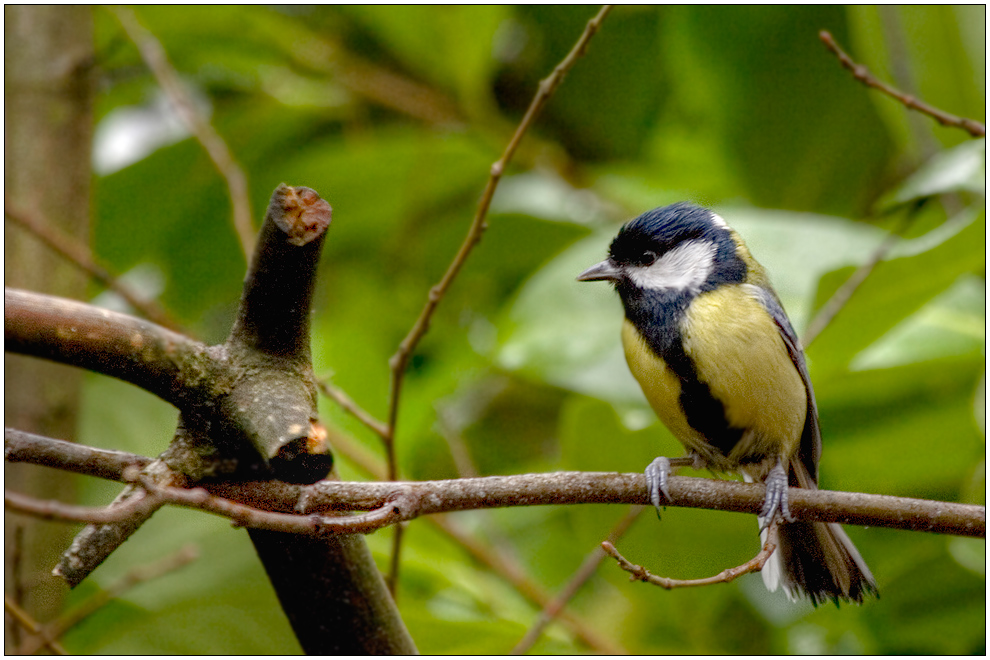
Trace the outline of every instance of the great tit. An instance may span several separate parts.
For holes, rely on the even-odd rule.
[[[779,544],[761,573],[770,592],[781,586],[792,601],[807,594],[815,605],[827,599],[861,602],[866,593],[878,594],[873,575],[839,524],[792,521],[787,504],[787,486],[817,489],[821,439],[816,402],[800,343],[761,265],[754,259],[738,234],[713,212],[686,202],[651,210],[625,224],[610,245],[608,258],[579,274],[578,281],[612,281],[626,310],[621,336],[627,363],[657,415],[686,449],[694,465],[715,471],[741,473],[747,481],[765,482],[767,494],[760,518],[762,536],[774,515],[779,523]],[[659,508],[670,468],[670,459],[658,458],[645,470],[652,501]]]

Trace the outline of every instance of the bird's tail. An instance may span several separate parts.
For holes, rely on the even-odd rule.
[[[876,583],[868,567],[851,541],[838,523],[800,522],[778,524],[779,545],[762,570],[762,575],[767,589],[774,592],[779,585],[793,601],[806,594],[816,606],[829,598],[837,604],[840,600],[861,603],[866,594],[878,595]],[[761,536],[765,543],[767,530]]]

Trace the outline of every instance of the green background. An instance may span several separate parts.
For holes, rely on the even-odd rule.
[[[823,28],[876,75],[949,112],[983,121],[985,114],[984,7],[621,7],[614,10],[528,135],[494,198],[487,233],[448,294],[410,364],[396,438],[403,479],[453,478],[460,474],[449,444],[457,443],[482,475],[569,470],[641,471],[655,455],[680,456],[681,448],[654,419],[622,361],[619,346],[620,305],[606,286],[575,283],[579,270],[602,258],[619,223],[655,206],[685,199],[712,206],[740,232],[770,273],[799,334],[841,284],[898,227],[906,235],[807,351],[823,427],[822,487],[982,504],[985,498],[985,146],[959,129],[947,128],[854,81],[816,37]],[[137,11],[247,173],[256,227],[272,189],[280,182],[316,188],[334,207],[315,300],[313,347],[316,369],[380,419],[387,413],[388,361],[456,252],[487,179],[540,81],[572,46],[596,7],[521,7],[141,7]],[[851,535],[876,576],[882,596],[857,608],[792,604],[752,574],[729,585],[669,592],[633,582],[610,561],[604,562],[568,607],[578,624],[552,624],[532,650],[546,654],[624,650],[634,653],[983,653],[985,649],[985,542],[881,529],[850,529]],[[96,10],[100,81],[93,242],[98,257],[169,309],[190,333],[213,343],[223,340],[233,318],[246,264],[232,227],[226,186],[199,144],[175,128],[162,130],[166,102],[113,15]],[[200,548],[193,565],[132,590],[70,632],[65,647],[79,653],[282,653],[299,651],[244,531],[191,510],[163,510],[72,595],[73,602],[189,542]],[[408,525],[397,604],[423,653],[498,654],[510,651],[539,613],[498,571],[489,570],[428,520]],[[549,592],[556,593],[628,509],[595,505],[457,513],[447,521]],[[616,545],[628,558],[663,576],[700,578],[748,559],[758,548],[755,519],[737,514],[668,509],[661,523],[648,511]],[[156,455],[172,437],[175,409],[128,385],[90,374],[79,438],[84,443]],[[320,400],[323,421],[382,461],[380,441],[331,402]],[[105,148],[129,120],[151,138],[126,166],[107,160]],[[118,486],[91,481],[83,492],[86,504],[106,503]],[[392,530],[367,538],[385,568]],[[338,450],[338,467],[344,479],[370,478]],[[572,632],[582,626],[609,646],[587,647]],[[92,297],[105,305],[116,302],[94,286]]]

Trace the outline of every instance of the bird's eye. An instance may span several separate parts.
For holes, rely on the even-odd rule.
[[[640,254],[636,261],[637,261],[637,265],[644,266],[648,266],[654,263],[657,259],[659,255],[655,252],[651,250],[646,250]]]

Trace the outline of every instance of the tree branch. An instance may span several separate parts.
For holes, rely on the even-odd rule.
[[[819,38],[832,53],[836,56],[844,68],[850,71],[855,79],[867,86],[878,90],[897,100],[906,107],[930,116],[944,126],[960,128],[968,132],[974,137],[986,137],[985,126],[981,123],[971,119],[959,117],[943,111],[920,100],[913,96],[904,93],[874,77],[864,65],[858,64],[846,53],[842,50],[828,31],[822,29],[819,33]]]
[[[150,458],[131,453],[102,449],[28,433],[15,429],[4,427],[4,458],[8,463],[28,462],[53,468],[101,478],[114,481],[124,481],[124,473],[127,468],[134,466],[143,468],[152,462]]]
[[[524,136],[563,79],[585,52],[591,39],[599,29],[603,20],[612,9],[612,5],[604,5],[593,19],[589,20],[584,31],[570,52],[540,84],[539,88],[523,118],[498,161],[492,165],[489,178],[478,205],[476,213],[463,242],[440,282],[430,289],[425,306],[389,362],[392,379],[387,427],[389,431],[385,441],[389,464],[388,478],[395,480],[397,473],[394,445],[399,403],[405,371],[414,350],[428,330],[433,314],[474,248],[478,243],[487,227],[486,218],[494,194],[507,165],[514,155]]]
[[[319,379],[315,382],[321,393],[333,401],[345,411],[351,415],[383,439],[387,437],[389,432],[388,427],[358,405],[346,392],[330,383],[328,379]]]
[[[366,533],[385,526],[430,514],[496,507],[598,503],[650,504],[644,477],[641,473],[554,472],[550,473],[417,482],[351,482],[323,481],[307,486],[274,481],[202,483],[198,489],[163,488],[145,484],[150,496],[166,503],[201,509],[231,518],[237,524],[259,524],[269,528],[311,534]],[[938,533],[985,538],[986,510],[982,506],[871,494],[791,488],[788,497],[795,519]],[[761,510],[765,491],[761,485],[694,477],[671,477],[669,488],[672,500],[667,505],[757,514]],[[19,437],[18,459],[44,464],[53,447],[38,447],[60,441]],[[346,511],[367,511],[362,516],[336,517],[320,514]],[[256,512],[284,514],[288,516],[258,517]],[[76,472],[87,473],[81,466]]]
[[[595,573],[605,557],[604,543],[614,543],[624,534],[646,508],[633,505],[608,534],[607,541],[592,550],[586,557],[571,579],[554,599],[546,604],[534,624],[512,650],[513,655],[525,654],[539,639],[546,627],[559,616],[568,603],[580,589]]]
[[[489,178],[466,237],[441,280],[429,290],[426,303],[412,327],[389,361],[391,378],[387,424],[382,438],[386,451],[389,480],[397,479],[398,471],[395,443],[399,406],[406,369],[416,347],[428,330],[434,312],[487,228],[487,214],[496,189],[507,165],[513,156],[526,132],[568,72],[586,51],[589,41],[598,30],[605,17],[613,7],[606,4],[587,24],[584,31],[573,48],[548,77],[542,81],[532,102],[499,160],[491,166]],[[393,592],[398,579],[399,556],[403,531],[399,527],[393,541],[392,566],[388,579]]]
[[[14,207],[10,199],[5,197],[5,217],[19,225],[69,262],[118,295],[132,307],[150,320],[173,330],[179,330],[178,324],[153,300],[145,300],[138,295],[128,286],[96,262],[90,250],[83,244],[60,230],[38,212],[29,213]]]
[[[220,174],[226,181],[232,206],[233,225],[246,258],[252,254],[255,240],[246,176],[225,142],[207,118],[199,112],[183,87],[178,74],[170,63],[163,47],[153,34],[140,24],[132,9],[110,6],[109,11],[115,16],[130,39],[134,42],[146,64],[181,118],[204,149]]]
[[[51,645],[73,627],[112,601],[139,584],[160,578],[189,564],[199,556],[195,546],[187,545],[175,553],[149,565],[133,568],[121,579],[88,599],[72,610],[45,624],[36,635],[24,641],[18,649],[18,653],[24,655],[32,655],[38,652],[42,647]]]
[[[8,496],[6,506],[58,519],[98,520],[78,535],[55,572],[74,585],[83,579],[165,502],[209,510],[255,527],[249,534],[301,645],[308,653],[412,653],[416,650],[362,538],[316,535],[320,527],[338,527],[339,516],[308,517],[256,509],[181,485],[219,476],[276,478],[295,483],[311,483],[327,475],[332,464],[325,429],[318,423],[315,380],[310,359],[309,314],[320,250],[332,214],[329,206],[314,190],[281,185],[274,191],[245,284],[238,318],[224,345],[208,347],[150,323],[67,300],[14,291],[5,291],[5,349],[55,360],[125,379],[175,404],[181,411],[174,440],[157,461],[143,460],[138,485],[130,485],[111,507],[95,510]],[[354,517],[349,524],[371,528],[395,516],[385,509]],[[104,465],[100,469],[105,475],[114,470]],[[353,607],[358,599],[367,606]]]
[[[801,344],[806,350],[827,327],[849,302],[857,290],[866,280],[880,263],[902,239],[902,235],[917,215],[917,207],[909,213],[895,230],[891,231],[874,251],[850,276],[821,307],[808,324],[801,338]]]
[[[42,635],[44,631],[43,627],[29,614],[25,611],[11,598],[5,594],[5,612],[9,615],[22,627],[31,635]],[[68,655],[68,651],[57,641],[51,640],[44,643],[53,654],[60,655]]]
[[[48,359],[115,377],[138,386],[181,408],[195,405],[217,394],[215,383],[220,379],[215,368],[217,361],[205,345],[178,333],[144,320],[63,298],[13,289],[5,288],[5,351]]]
[[[777,522],[773,521],[769,526],[767,539],[756,556],[741,565],[728,568],[713,576],[695,579],[677,579],[658,576],[653,574],[644,567],[634,564],[621,555],[610,541],[603,541],[600,548],[618,562],[620,568],[631,574],[630,579],[649,583],[669,590],[677,588],[701,586],[730,582],[745,574],[761,571],[777,546]]]

